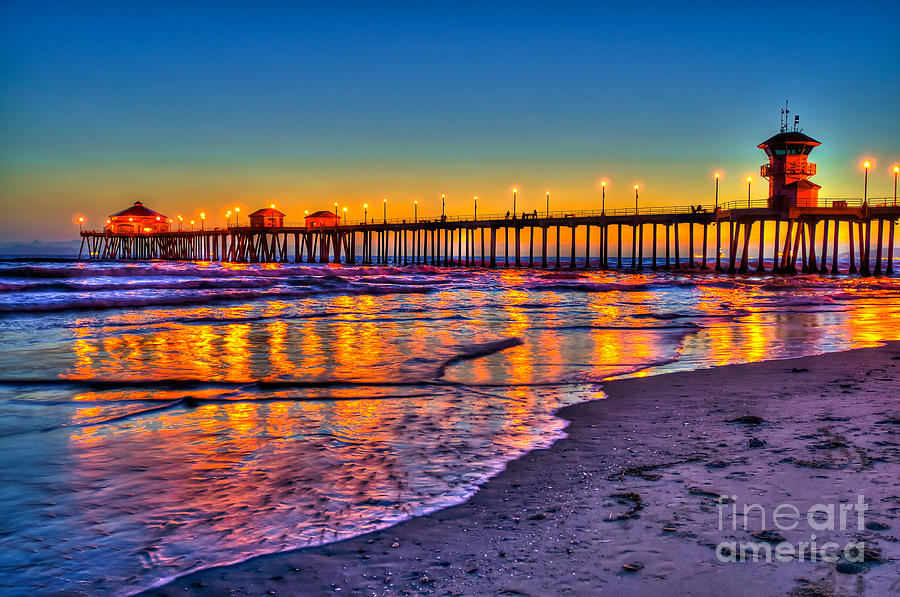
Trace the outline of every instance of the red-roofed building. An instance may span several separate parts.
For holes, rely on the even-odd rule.
[[[306,228],[334,227],[340,225],[340,216],[327,210],[320,210],[306,216],[305,217]]]
[[[809,177],[816,174],[816,164],[807,161],[809,154],[820,142],[796,130],[788,131],[783,124],[782,131],[757,146],[764,150],[769,158],[769,163],[761,166],[760,175],[770,180],[769,202],[771,206],[782,205],[790,207],[816,207],[818,203],[818,193],[820,186],[808,180]]]
[[[165,215],[145,207],[140,201],[136,201],[133,206],[109,216],[106,225],[106,232],[125,234],[136,234],[168,232],[170,228],[169,220]]]
[[[250,225],[253,228],[279,228],[283,226],[285,214],[273,208],[263,208],[254,212],[249,215]]]

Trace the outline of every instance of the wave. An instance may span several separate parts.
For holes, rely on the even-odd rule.
[[[176,281],[161,281],[109,282],[88,283],[72,282],[39,282],[12,284],[0,283],[0,292],[39,292],[58,291],[81,292],[97,292],[119,290],[141,290],[145,289],[160,290],[199,289],[258,288],[272,287],[280,282],[270,278],[257,279],[237,278],[235,279],[203,279]]]
[[[380,295],[401,294],[423,294],[431,291],[429,287],[413,286],[382,286],[361,284],[342,288],[335,287],[318,290],[277,290],[256,292],[250,291],[239,291],[216,294],[183,294],[164,296],[141,296],[77,297],[55,302],[23,304],[0,304],[0,314],[39,313],[70,311],[84,311],[152,307],[210,304],[262,299],[302,298],[326,294]]]

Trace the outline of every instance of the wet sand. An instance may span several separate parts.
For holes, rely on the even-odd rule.
[[[567,438],[515,461],[465,503],[378,532],[325,546],[271,555],[186,576],[147,595],[305,595],[332,594],[387,595],[422,594],[449,595],[666,595],[882,595],[900,593],[900,442],[900,341],[882,347],[604,383],[607,399],[564,408],[558,415],[570,421]],[[757,562],[750,554],[741,562],[720,562],[716,553],[720,542],[809,542],[814,532],[819,549],[829,540],[841,546],[860,540],[868,547],[865,563],[811,561]],[[791,504],[803,513],[816,504],[856,504],[858,494],[865,498],[864,529],[857,529],[857,511],[850,511],[846,530],[813,530],[804,517],[794,530],[773,530],[771,514],[780,504]],[[770,535],[751,535],[762,528],[757,508],[743,530],[742,506],[752,503],[765,507]],[[736,530],[732,530],[732,508],[737,509]]]

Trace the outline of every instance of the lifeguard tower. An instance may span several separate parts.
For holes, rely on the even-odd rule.
[[[770,184],[768,204],[770,208],[793,207],[816,207],[818,203],[818,193],[820,186],[807,179],[816,173],[816,164],[808,161],[809,152],[821,143],[802,133],[799,128],[799,116],[794,115],[793,126],[789,129],[789,111],[786,105],[782,111],[780,132],[757,146],[766,152],[770,162],[761,166],[760,175],[768,179]]]

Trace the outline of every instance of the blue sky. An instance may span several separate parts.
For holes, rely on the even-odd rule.
[[[897,125],[900,3],[677,3],[386,3],[165,3],[5,2],[0,11],[5,26],[0,38],[0,178],[5,219],[0,225],[2,240],[72,238],[72,215],[83,212],[93,224],[138,198],[165,213],[219,212],[238,204],[253,208],[275,201],[290,216],[339,201],[356,209],[389,196],[393,216],[409,215],[415,198],[426,213],[440,213],[439,195],[446,192],[451,213],[467,213],[474,193],[481,212],[509,210],[509,189],[520,187],[520,206],[541,202],[548,188],[559,208],[591,208],[598,201],[596,181],[609,179],[609,203],[627,205],[632,184],[640,183],[648,204],[695,203],[710,193],[712,171],[723,171],[723,198],[740,197],[765,156],[754,146],[778,130],[778,111],[788,97],[806,132],[824,143],[813,153],[823,196],[860,196],[858,164],[864,156],[875,158],[870,194],[892,194],[889,166],[900,161],[900,129]],[[766,182],[760,179],[753,196],[765,196]]]

